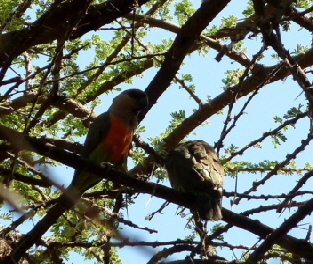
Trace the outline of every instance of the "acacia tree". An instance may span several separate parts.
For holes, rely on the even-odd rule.
[[[301,159],[298,167],[299,154],[309,158],[309,144],[312,138],[312,90],[308,75],[313,64],[313,50],[302,45],[290,48],[283,42],[285,34],[292,33],[293,26],[297,26],[309,35],[313,30],[310,1],[292,1],[260,0],[246,1],[240,17],[235,17],[227,7],[231,0],[208,0],[200,4],[185,0],[177,2],[163,0],[155,1],[76,1],[1,0],[0,73],[1,97],[0,116],[1,179],[0,194],[2,201],[0,248],[1,263],[63,263],[71,251],[78,252],[82,259],[92,259],[99,263],[120,263],[117,248],[139,246],[145,247],[150,259],[148,263],[155,263],[183,250],[188,257],[172,263],[266,263],[275,257],[284,263],[308,263],[313,260],[310,224],[305,224],[305,237],[288,235],[304,220],[308,221],[313,208],[312,190],[307,183],[313,174],[309,161]],[[194,206],[192,194],[184,194],[164,186],[163,159],[169,149],[201,127],[207,132],[206,120],[217,115],[220,121],[220,131],[213,143],[226,171],[226,181],[239,177],[246,180],[257,175],[258,179],[245,185],[243,191],[225,188],[225,199],[229,198],[233,205],[243,205],[241,211],[236,213],[224,208],[222,221],[217,224],[209,222],[209,230],[206,234],[201,222],[189,219],[189,214],[179,210],[179,216],[183,218],[191,234],[176,241],[132,241],[120,227],[125,226],[140,232],[156,232],[155,228],[141,228],[131,213],[128,220],[124,212],[139,200],[139,194],[148,194],[175,205],[190,208]],[[78,157],[81,147],[77,140],[86,134],[89,125],[96,116],[94,109],[112,91],[118,91],[149,70],[153,70],[153,77],[148,80],[145,90],[149,98],[150,108],[140,119],[158,126],[157,117],[149,114],[158,106],[157,102],[168,95],[163,92],[180,87],[183,95],[179,111],[171,113],[171,121],[160,135],[150,131],[150,138],[143,140],[138,134],[144,135],[145,127],[139,126],[130,155],[134,165],[127,174],[118,171],[113,167],[91,163]],[[242,128],[243,145],[236,145],[232,134],[248,110],[258,99],[261,92],[275,82],[284,80],[292,75],[291,85],[297,89],[302,102],[284,108],[285,116],[273,116],[276,127],[261,126],[251,142],[247,134],[247,127]],[[84,194],[77,205],[63,214],[57,221],[39,220],[53,206],[64,189],[48,175],[50,168],[62,164],[74,168],[87,169],[105,179]],[[208,51],[215,55],[206,57],[209,65],[215,61],[226,64],[223,91],[216,87],[207,90],[194,84],[192,76],[184,71],[183,64],[196,64],[194,54],[207,55]],[[271,189],[271,180],[277,176],[284,183],[290,174],[302,177],[288,186],[288,194],[282,193],[279,187]],[[281,160],[258,159],[281,146],[290,145],[289,134],[292,126],[298,137],[291,136],[292,149],[281,149]],[[249,126],[254,127],[264,115],[268,103],[264,100],[256,106],[261,112]],[[197,108],[186,116],[184,98],[190,98]],[[153,215],[166,211],[166,202],[159,209],[150,215],[151,225],[159,225]],[[234,260],[225,253],[225,249],[242,251],[241,257]],[[241,239],[242,229],[253,236],[251,243]],[[43,231],[50,228],[49,233],[42,235],[34,231],[38,220]],[[125,198],[123,203],[117,203],[114,197],[121,191]],[[170,246],[154,254],[147,248]],[[174,215],[166,212],[162,221],[170,222]],[[228,239],[231,232],[236,233],[237,245]],[[265,219],[269,212],[274,222],[269,224]],[[247,50],[251,38],[254,42],[252,52]],[[112,181],[121,185],[120,189],[112,188]],[[34,220],[34,226],[24,225],[30,219]],[[257,151],[253,158],[249,152],[253,147]],[[272,139],[273,145],[268,148],[267,139]],[[156,37],[156,31],[165,33]],[[134,256],[129,262],[137,262]],[[11,209],[6,213],[7,203]]]

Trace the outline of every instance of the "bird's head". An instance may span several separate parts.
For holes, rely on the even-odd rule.
[[[137,116],[138,116],[139,112],[147,109],[148,107],[148,98],[145,92],[139,89],[132,88],[134,89],[129,89],[122,92],[121,94],[114,98],[111,108],[115,109],[116,108],[120,108],[120,110],[126,111],[130,111]]]

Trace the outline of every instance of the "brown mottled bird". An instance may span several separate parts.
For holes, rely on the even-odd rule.
[[[199,215],[202,220],[218,220],[222,219],[221,208],[223,187],[224,170],[217,157],[217,155],[213,148],[207,143],[201,140],[193,140],[178,144],[178,145],[169,151],[165,161],[165,165],[172,188],[176,190],[194,194],[197,198],[196,202]]]

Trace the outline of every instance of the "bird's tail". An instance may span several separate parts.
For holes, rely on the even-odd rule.
[[[199,215],[202,220],[211,220],[209,219],[216,220],[220,220],[222,219],[222,215],[221,211],[222,207],[222,197],[219,191],[213,191],[213,192],[209,194],[207,193],[203,195],[197,195],[197,207]]]

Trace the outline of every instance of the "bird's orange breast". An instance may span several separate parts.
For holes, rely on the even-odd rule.
[[[123,157],[128,155],[129,149],[130,144],[132,139],[132,134],[133,134],[126,125],[117,118],[114,115],[110,114],[110,124],[111,124],[110,128],[103,141],[100,143],[101,147],[108,150],[110,159],[113,163],[119,162],[122,158]]]

